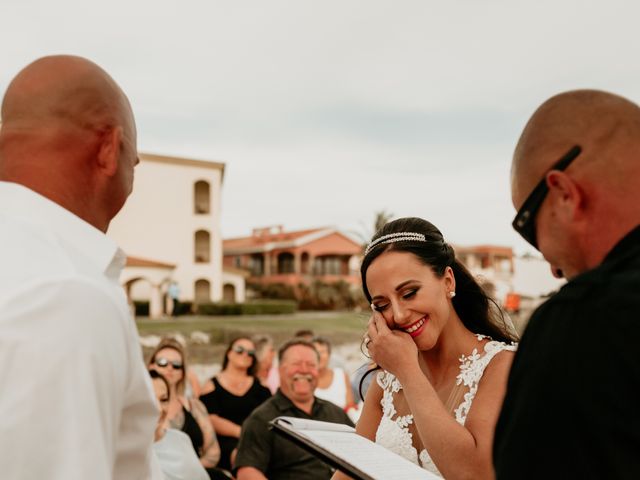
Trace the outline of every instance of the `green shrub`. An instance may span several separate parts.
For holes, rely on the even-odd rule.
[[[255,292],[258,298],[263,299],[288,300],[296,300],[296,295],[295,291],[292,286],[281,283],[259,284],[261,283],[247,283],[247,289]]]
[[[332,283],[326,283],[319,280],[315,280],[310,284],[302,284],[298,285],[299,297],[299,308],[302,310],[351,310],[366,303],[360,288],[355,287],[344,281],[340,281]]]
[[[202,303],[197,306],[197,313],[201,315],[255,315],[278,314],[289,314],[294,313],[297,309],[297,303],[293,301],[259,301],[241,304],[239,303]]]
[[[189,301],[179,301],[177,311],[174,313],[177,315],[189,315],[193,314],[193,302]]]
[[[139,300],[134,300],[133,302],[135,311],[135,315],[136,317],[141,316],[149,316],[150,306],[149,307],[150,302],[149,301]]]

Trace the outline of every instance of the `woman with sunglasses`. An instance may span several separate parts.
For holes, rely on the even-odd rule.
[[[232,466],[232,452],[236,448],[240,435],[242,422],[251,414],[254,409],[271,396],[269,389],[263,386],[255,377],[256,365],[255,346],[249,337],[239,337],[230,342],[224,354],[221,371],[205,383],[202,390],[203,394],[200,398],[209,412],[211,421],[217,434],[221,449],[221,455],[219,467],[231,470]]]
[[[185,397],[186,371],[186,359],[183,347],[177,340],[170,338],[164,338],[158,345],[150,357],[148,368],[159,372],[167,380],[170,390],[170,402],[168,406],[167,419],[170,426],[187,434],[191,440],[194,449],[198,455],[202,464],[207,470],[211,478],[216,478],[216,472],[215,468],[220,458],[220,448],[213,428],[209,420],[205,406],[198,399]]]
[[[453,249],[444,239],[440,231],[428,221],[417,218],[403,218],[388,223],[377,232],[365,252],[361,267],[363,291],[373,310],[365,339],[367,349],[378,367],[367,393],[361,415],[357,424],[357,432],[430,471],[449,479],[469,478],[494,479],[491,455],[494,429],[505,392],[508,373],[515,350],[515,336],[500,310],[456,257]],[[339,473],[334,478],[343,478]]]

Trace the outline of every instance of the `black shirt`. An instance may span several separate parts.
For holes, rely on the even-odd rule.
[[[214,376],[212,380],[215,386],[214,390],[200,397],[200,399],[206,407],[209,414],[215,414],[221,417],[229,420],[238,425],[242,425],[243,422],[255,408],[271,397],[271,392],[265,387],[255,378],[249,390],[243,396],[238,396],[226,390],[218,381]],[[230,458],[231,453],[236,446],[238,441],[237,437],[233,437],[222,435],[217,436],[221,451],[221,455],[218,467],[226,469],[231,469]]]
[[[330,402],[315,398],[310,415],[299,409],[285,396],[278,390],[274,396],[256,409],[243,425],[236,460],[236,469],[242,467],[253,467],[259,470],[270,480],[297,480],[301,479],[318,480],[326,480],[332,476],[332,469],[320,460],[288,440],[276,434],[268,428],[268,422],[279,416],[287,416],[353,425],[349,418],[343,410]]]
[[[496,427],[494,452],[497,479],[584,478],[640,478],[640,417],[637,393],[640,382],[640,228],[635,227],[607,256],[601,265],[574,278],[554,296],[535,311],[523,336],[510,373],[504,405]]]
[[[202,453],[202,449],[204,442],[204,438],[203,433],[199,425],[191,413],[183,406],[184,423],[181,430],[188,435],[191,441],[195,451],[199,458]]]

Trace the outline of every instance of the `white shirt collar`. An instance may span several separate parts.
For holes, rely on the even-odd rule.
[[[0,214],[15,218],[28,223],[42,226],[54,232],[57,236],[87,257],[111,280],[117,281],[126,261],[126,256],[116,243],[102,232],[79,217],[49,199],[26,187],[16,183],[0,181]]]

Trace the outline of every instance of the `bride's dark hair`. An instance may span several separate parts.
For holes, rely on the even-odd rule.
[[[421,218],[407,217],[388,222],[374,235],[361,264],[361,272],[363,291],[369,303],[371,299],[366,280],[366,272],[373,261],[384,252],[391,251],[407,252],[413,254],[422,263],[431,268],[435,275],[441,279],[447,267],[451,267],[456,281],[456,295],[452,299],[453,307],[466,328],[474,333],[488,336],[495,340],[508,343],[518,340],[516,334],[506,321],[502,310],[497,304],[482,288],[465,266],[456,258],[454,249],[445,241],[441,232],[431,223]],[[383,240],[375,243],[377,239],[386,236],[390,240],[394,238],[403,238],[403,240],[394,240],[387,243]],[[404,235],[398,234],[415,234],[424,235],[424,240]],[[376,367],[365,374],[364,378]]]

